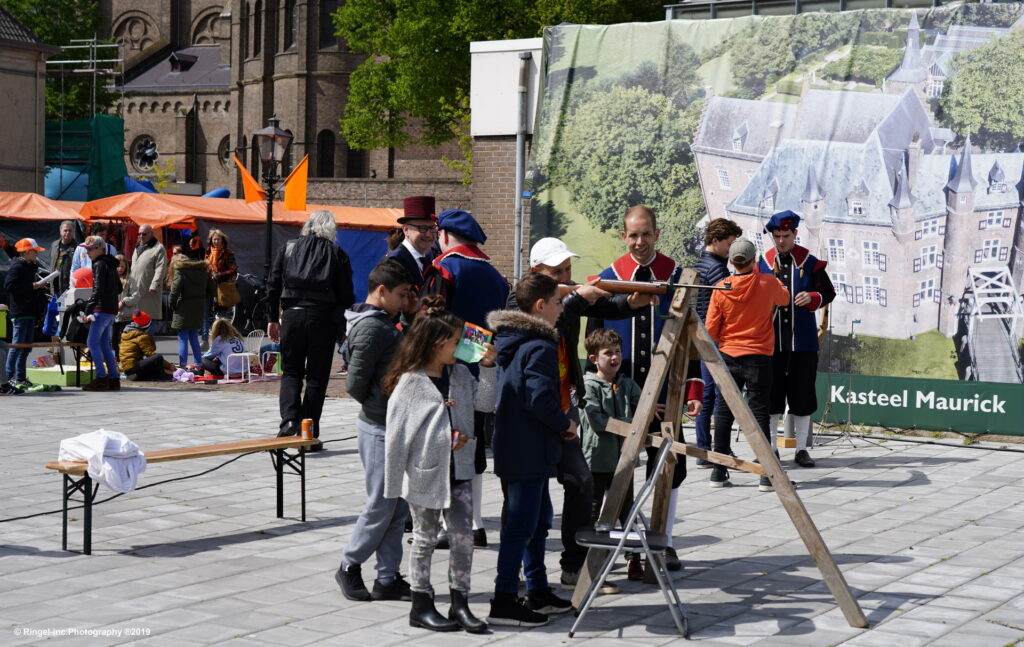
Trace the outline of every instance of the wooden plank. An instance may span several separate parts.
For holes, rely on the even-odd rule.
[[[673,453],[686,455],[695,458],[700,458],[735,469],[760,475],[765,475],[764,469],[760,464],[735,458],[729,455],[717,453],[709,450],[704,450],[681,442],[675,441],[672,449]],[[609,432],[622,436],[627,436],[631,433],[629,423],[617,420],[610,420],[606,428]],[[657,436],[648,436],[648,445],[659,448],[663,440]],[[669,423],[665,423],[663,427]]]
[[[867,627],[868,623],[858,603],[791,482],[779,463],[769,443],[726,367],[708,332],[698,319],[692,317],[688,324],[688,332],[712,376],[720,393],[734,414],[742,432],[765,470],[765,475],[770,479],[781,502],[849,624],[859,628]]]
[[[305,439],[293,436],[291,437],[255,439],[210,445],[170,449],[151,452],[144,452],[147,464],[191,459],[268,450],[308,447],[318,442],[318,439]],[[53,461],[45,464],[45,468],[72,475],[81,476],[87,472],[87,462]]]
[[[633,472],[640,450],[643,446],[647,435],[647,428],[653,418],[656,404],[669,367],[677,348],[676,339],[681,332],[684,315],[689,311],[689,304],[693,288],[675,291],[669,310],[672,318],[665,322],[656,350],[651,358],[650,369],[633,419],[631,433],[624,442],[613,480],[606,497],[599,519],[601,523],[612,524],[618,516],[628,485],[633,480]],[[576,608],[580,608],[590,584],[600,569],[606,550],[590,549],[584,566],[579,574],[572,601]],[[697,272],[687,268],[681,275],[681,282],[695,283]]]

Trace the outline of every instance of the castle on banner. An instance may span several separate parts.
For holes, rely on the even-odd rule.
[[[910,22],[902,64],[884,82],[882,91],[831,91],[807,87],[797,103],[708,97],[693,146],[709,218],[726,217],[735,220],[762,251],[771,242],[762,231],[765,220],[777,211],[790,209],[803,216],[798,242],[826,261],[837,292],[833,323],[835,334],[850,334],[856,318],[858,333],[904,340],[934,329],[968,343],[996,343],[1014,356],[1024,314],[1018,290],[1023,274],[1021,208],[1024,191],[1024,152],[979,152],[972,149],[969,133],[955,133],[936,124],[928,102],[948,76],[951,54],[987,42],[972,30],[1007,33],[1007,29],[957,27],[972,38],[943,38],[919,51],[919,28],[916,15]]]

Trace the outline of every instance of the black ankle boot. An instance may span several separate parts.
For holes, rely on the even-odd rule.
[[[411,596],[412,605],[409,622],[411,627],[423,628],[428,630],[445,632],[458,630],[459,626],[456,622],[446,619],[436,610],[433,598],[430,594],[412,591]]]
[[[468,633],[485,633],[488,629],[487,624],[474,616],[469,608],[467,594],[454,589],[450,589],[450,597],[451,601],[448,618],[458,623],[459,626]]]

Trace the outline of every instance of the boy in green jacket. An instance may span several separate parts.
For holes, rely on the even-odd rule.
[[[615,330],[600,328],[588,333],[584,345],[590,362],[596,366],[596,372],[584,375],[586,406],[581,421],[583,452],[592,473],[594,482],[592,519],[595,523],[599,518],[604,498],[611,485],[620,456],[623,438],[606,430],[610,418],[631,422],[641,396],[641,387],[627,375],[619,375],[622,359],[622,339]],[[643,568],[638,554],[627,554],[628,566],[627,575],[630,580],[643,579]],[[619,516],[620,522],[624,525],[634,499],[631,482]]]

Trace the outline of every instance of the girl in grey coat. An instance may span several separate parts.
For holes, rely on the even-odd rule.
[[[384,389],[391,392],[387,407],[384,496],[408,501],[413,521],[413,536],[409,570],[412,599],[410,625],[437,631],[452,631],[461,628],[474,633],[486,631],[486,624],[474,617],[468,606],[473,553],[472,532],[472,479],[475,475],[474,410],[478,393],[477,382],[465,365],[455,363],[454,352],[462,334],[462,322],[430,297],[403,339],[384,381]],[[431,558],[437,543],[443,514],[450,542],[449,575],[451,606],[447,620],[435,608],[430,580]],[[493,346],[483,362],[493,364]]]

